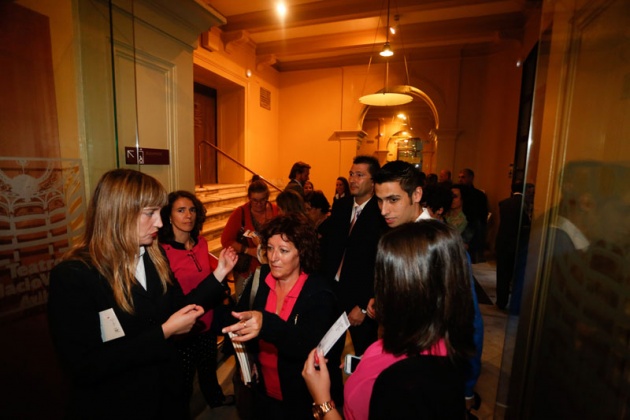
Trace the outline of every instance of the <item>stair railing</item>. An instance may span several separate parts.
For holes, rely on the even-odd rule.
[[[253,175],[258,175],[260,179],[270,186],[278,191],[282,191],[282,189],[272,183],[243,164],[213,144],[203,139],[198,145],[199,166],[198,171],[198,178],[200,181],[200,187],[204,186],[203,185],[202,178],[202,169],[203,161],[201,151],[201,146],[209,146],[242,168],[249,172]]]

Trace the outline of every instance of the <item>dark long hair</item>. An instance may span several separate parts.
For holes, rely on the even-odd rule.
[[[375,265],[375,302],[377,317],[383,328],[383,345],[385,350],[396,355],[415,355],[434,346],[440,339],[444,340],[450,357],[467,357],[474,353],[473,330],[473,303],[470,280],[471,276],[463,243],[458,232],[441,222],[432,220],[415,223],[406,224],[388,232],[380,239]]]
[[[274,217],[262,228],[261,232],[262,242],[261,240],[262,249],[266,251],[268,240],[275,235],[280,235],[286,242],[292,242],[298,251],[300,262],[300,268],[307,274],[313,273],[319,267],[319,251],[318,236],[315,227],[309,219],[304,215],[300,213],[288,213]]]
[[[344,189],[344,196],[349,196],[350,194],[350,189],[348,180],[344,177],[342,176],[340,176],[336,179],[342,182]],[[335,187],[335,194],[337,193]]]
[[[170,218],[174,202],[180,198],[187,198],[192,202],[196,210],[195,224],[191,233],[191,238],[196,242],[200,232],[201,232],[206,218],[206,210],[202,202],[193,194],[187,191],[180,190],[169,193],[167,205],[162,208],[160,212],[163,224],[162,228],[159,229],[158,234],[159,241],[166,244],[175,240],[173,229]]]

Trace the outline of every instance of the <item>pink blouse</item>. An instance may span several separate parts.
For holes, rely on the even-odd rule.
[[[259,360],[261,367],[261,373],[264,380],[267,395],[278,400],[283,400],[278,372],[278,352],[276,347],[272,344],[261,339],[259,342]],[[282,320],[287,321],[308,276],[305,272],[301,272],[296,283],[286,296],[283,301],[281,309],[278,315]],[[265,307],[265,312],[276,313],[277,303],[277,295],[275,291],[276,285],[276,279],[269,273],[265,279],[265,283],[269,286],[270,290]]]
[[[375,382],[380,373],[396,362],[407,358],[407,355],[396,356],[383,350],[383,344],[382,340],[378,340],[367,348],[361,360],[354,373],[351,374],[345,384],[344,393],[344,416],[346,420],[361,420],[368,419],[369,415],[369,406],[372,390]],[[440,340],[434,347],[421,353],[422,355],[447,356],[447,351],[444,340]]]

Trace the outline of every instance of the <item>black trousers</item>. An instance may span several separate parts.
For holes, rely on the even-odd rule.
[[[224,396],[216,375],[217,361],[217,338],[213,333],[206,332],[198,334],[192,334],[178,342],[177,346],[183,366],[185,379],[185,391],[186,401],[190,401],[193,390],[193,385],[195,373],[198,373],[198,380],[201,391],[208,405],[213,406],[219,405],[223,401]]]

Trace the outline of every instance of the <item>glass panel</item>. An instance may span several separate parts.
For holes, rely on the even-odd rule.
[[[543,22],[549,22],[540,50],[536,96],[531,130],[532,136],[527,177],[537,181],[532,232],[524,277],[524,290],[521,313],[509,316],[500,389],[509,383],[509,397],[507,401],[499,395],[497,415],[511,418],[627,418],[630,398],[630,310],[630,216],[630,166],[630,121],[630,38],[626,35],[630,16],[630,2],[619,0],[570,3],[546,2]]]

